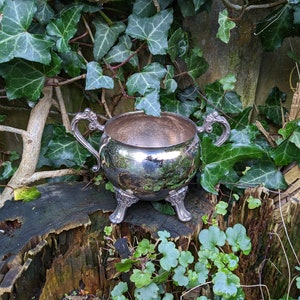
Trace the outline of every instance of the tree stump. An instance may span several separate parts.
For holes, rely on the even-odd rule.
[[[65,293],[81,288],[104,299],[108,297],[111,288],[110,283],[114,276],[110,269],[111,265],[102,251],[105,246],[103,230],[105,226],[110,225],[109,216],[116,206],[114,194],[108,191],[102,186],[91,185],[86,187],[84,183],[56,183],[39,186],[41,197],[34,201],[26,203],[11,201],[7,201],[0,211],[0,298],[4,300],[11,299],[62,299]],[[190,187],[186,200],[186,207],[193,215],[192,221],[185,223],[180,222],[176,216],[170,216],[162,214],[153,208],[152,203],[140,201],[128,209],[123,223],[113,226],[119,237],[125,237],[129,240],[139,239],[146,237],[156,239],[158,230],[166,230],[184,247],[194,235],[198,233],[202,226],[201,217],[206,214],[210,214],[213,208],[204,191],[194,185]]]

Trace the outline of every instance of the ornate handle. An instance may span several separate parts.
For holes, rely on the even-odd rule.
[[[86,120],[90,121],[88,126],[90,130],[94,130],[99,129],[97,130],[103,131],[105,126],[102,125],[98,122],[96,114],[88,108],[87,108],[82,112],[78,113],[73,119],[71,123],[71,128],[72,132],[75,137],[90,153],[94,155],[97,161],[97,165],[94,165],[92,168],[93,171],[96,172],[100,169],[101,165],[100,154],[100,150],[99,152],[95,150],[91,144],[84,138],[78,128],[78,122],[82,120]]]
[[[213,112],[205,117],[204,119],[204,123],[201,127],[197,127],[197,131],[200,133],[204,132],[211,133],[213,128],[212,124],[213,125],[215,123],[220,123],[223,127],[224,128],[222,133],[218,140],[214,143],[217,146],[221,146],[228,138],[230,134],[230,126],[228,122],[224,117],[219,115],[217,112]]]

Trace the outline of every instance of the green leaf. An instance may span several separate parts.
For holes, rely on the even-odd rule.
[[[2,173],[0,173],[0,180],[3,180],[8,179],[13,176],[13,175],[17,169],[17,167],[13,167],[12,162],[10,161],[3,161],[5,162],[0,162],[0,171],[1,169]]]
[[[157,233],[161,242],[167,242],[171,235],[170,234],[168,231],[164,230],[165,231],[158,231]]]
[[[137,288],[141,288],[146,286],[150,284],[152,281],[151,276],[153,275],[149,271],[145,269],[145,270],[134,269],[133,272],[134,273],[130,276],[130,280],[134,283]]]
[[[248,187],[251,186],[256,186],[263,185],[268,188],[277,190],[278,189],[284,189],[288,187],[282,174],[274,164],[270,161],[260,161],[249,169],[246,173],[237,183],[243,186],[243,185]]]
[[[293,14],[294,10],[292,5],[286,4],[277,9],[273,11],[264,19],[259,22],[256,27],[256,35],[259,35],[261,39],[263,48],[266,51],[273,51],[281,47],[283,41],[286,37],[293,36],[297,32],[297,28],[293,23]]]
[[[147,286],[140,288],[135,289],[134,294],[136,300],[150,300],[157,299],[159,291],[159,287],[154,283],[152,282]]]
[[[30,100],[35,101],[39,99],[43,88],[45,83],[45,76],[40,70],[39,66],[33,63],[22,60],[16,60],[12,62],[0,65],[0,75],[5,79],[6,83],[6,93],[9,100],[17,99],[24,97]]]
[[[223,201],[219,201],[219,203],[217,203],[216,208],[216,210],[217,214],[226,215],[228,206],[228,203]]]
[[[137,263],[137,261],[133,259],[127,258],[126,259],[122,259],[121,262],[115,264],[116,268],[117,271],[120,272],[124,273],[130,271],[132,269],[133,265]]]
[[[202,244],[201,249],[207,249],[211,250],[218,246],[222,247],[225,243],[226,237],[225,233],[215,226],[211,226],[207,229],[204,229],[200,232],[198,237],[201,244]]]
[[[113,23],[111,26],[96,19],[93,23],[96,29],[94,46],[93,50],[94,58],[95,60],[99,60],[103,58],[108,52],[114,44],[121,33],[125,31],[125,27],[124,23],[120,22]]]
[[[188,37],[187,33],[182,30],[182,28],[178,28],[171,36],[169,40],[169,46],[167,50],[168,54],[169,54],[172,61],[176,61],[174,60],[178,57],[182,57],[187,54],[189,44],[188,43]]]
[[[82,69],[86,69],[86,64],[83,57],[76,52],[74,51],[70,51],[68,52],[59,54],[62,60],[62,66],[65,72],[71,77],[75,77],[80,75]]]
[[[40,23],[44,25],[48,24],[53,17],[54,17],[55,13],[51,7],[47,2],[47,0],[43,0],[39,1],[36,1],[37,9],[34,16],[39,22]]]
[[[126,34],[130,35],[133,38],[139,39],[147,42],[150,52],[154,55],[162,54],[160,55],[165,55],[168,48],[168,40],[167,42],[168,35],[168,31],[173,20],[173,12],[172,8],[167,10],[163,10],[159,12],[153,16],[148,18],[141,18],[134,14],[131,14],[128,19],[128,25],[126,29]]]
[[[187,276],[185,276],[186,268],[180,265],[174,270],[174,274],[172,278],[175,283],[179,286],[187,286],[189,282],[189,280]]]
[[[230,141],[237,144],[251,145],[251,144],[255,143],[255,139],[260,133],[257,127],[257,126],[253,125],[247,125],[241,129],[232,129],[230,134],[229,141]]]
[[[128,286],[126,282],[120,282],[115,286],[114,287],[112,291],[111,290],[111,295],[113,298],[113,300],[117,300],[126,299],[124,298],[120,298],[123,294],[124,293],[128,291]]]
[[[155,245],[150,243],[151,242],[147,239],[143,239],[142,241],[139,241],[138,245],[135,251],[134,256],[136,258],[140,257],[149,253],[153,253],[155,248]]]
[[[230,32],[233,28],[237,27],[236,26],[235,22],[234,22],[228,18],[228,13],[227,9],[222,10],[224,11],[219,12],[218,22],[219,24],[219,28],[216,36],[222,41],[225,43],[228,43],[230,39]]]
[[[284,114],[288,111],[284,108],[283,109],[282,103],[285,102],[287,97],[286,93],[280,91],[278,87],[274,87],[269,94],[265,102],[265,105],[261,106],[258,107],[261,114],[262,114],[268,119],[278,125],[282,125],[282,114]]]
[[[232,249],[233,253],[241,250],[247,256],[250,252],[252,247],[250,238],[246,235],[246,230],[244,226],[240,224],[236,224],[232,227],[227,228],[226,232],[227,240]]]
[[[258,198],[252,197],[254,196],[249,196],[247,199],[248,207],[249,209],[253,209],[257,208],[261,206],[261,200]]]
[[[6,0],[3,8],[2,15],[0,37],[0,63],[7,62],[15,58],[23,58],[27,60],[47,64],[51,61],[50,49],[53,44],[53,41],[46,40],[44,36],[32,34],[27,31],[32,22],[34,13],[36,12],[36,7],[34,1],[10,0]]]
[[[197,11],[196,12],[195,4],[194,4],[196,0],[178,0],[177,2],[179,7],[180,7],[181,14],[182,14],[184,18],[196,15]]]
[[[192,274],[196,276],[196,277],[192,279],[190,275],[193,273],[189,274],[189,278],[191,287],[205,283],[208,277],[209,271],[208,267],[204,264],[200,262],[197,262],[194,268],[195,274]]]
[[[236,80],[236,76],[232,74],[229,74],[224,77],[218,80],[222,84],[223,90],[228,91],[233,90],[235,86]]]
[[[299,275],[296,279],[296,283],[297,289],[300,289],[300,279]]]
[[[173,79],[174,75],[174,67],[169,65],[167,65],[167,73],[163,81],[163,85],[164,91],[166,94],[173,94],[177,88],[177,82]]]
[[[205,88],[206,96],[208,100],[208,103],[213,106],[214,110],[217,109],[222,111],[225,113],[230,113],[234,114],[241,113],[243,108],[242,109],[242,104],[240,98],[240,96],[235,92],[230,92],[232,91],[226,92],[223,88],[223,84],[219,81],[214,81],[216,82],[206,85]]]
[[[138,94],[144,95],[148,92],[152,92],[154,90],[159,90],[160,88],[160,81],[165,75],[167,71],[161,64],[155,62],[151,64],[150,64],[143,68],[141,72],[137,73],[134,74],[129,77],[126,83],[129,95],[133,95],[136,93],[140,93]]]
[[[158,116],[160,116],[161,108],[160,109],[159,95],[156,89],[154,91],[145,94],[144,97],[137,97],[136,99],[135,108],[138,110],[144,110],[145,113],[149,115]]]
[[[191,252],[187,250],[188,251],[182,251],[180,252],[179,263],[181,266],[186,267],[190,264],[192,264],[194,260],[194,257]]]
[[[174,268],[176,267],[178,263],[178,259],[180,254],[179,250],[176,248],[174,243],[172,242],[163,242],[159,244],[158,248],[159,252],[164,256],[160,259],[160,264],[163,269],[167,271],[168,271],[172,268]]]
[[[140,17],[149,17],[155,14],[156,13],[156,9],[153,3],[153,1],[145,0],[136,0],[135,2],[134,0],[133,8],[132,10],[134,14]]]
[[[56,38],[56,46],[58,51],[62,53],[68,52],[70,51],[69,40],[74,36],[77,31],[78,27],[78,23],[80,19],[83,6],[79,6],[73,5],[62,12],[60,18],[57,18],[50,21],[46,28],[49,35]]]
[[[237,287],[241,284],[240,283],[239,277],[231,273],[225,274],[227,273],[221,272],[217,272],[213,278],[212,280],[214,285],[213,288],[214,293],[219,296],[223,296],[226,300],[227,299],[236,295],[238,291]]]
[[[220,255],[219,256],[224,265],[224,267],[228,268],[231,271],[233,271],[238,268],[239,262],[239,257],[232,253],[220,253]]]
[[[74,137],[74,136],[70,134],[65,131],[65,127],[61,125],[56,125],[53,129],[53,134],[52,138],[49,143],[45,155],[46,158],[50,159],[51,164],[55,164],[56,167],[60,167],[62,165],[69,167],[78,166],[82,166],[88,157],[91,155],[88,150],[83,147]]]
[[[203,137],[201,145],[201,156],[203,164],[202,172],[201,177],[201,184],[204,189],[210,192],[215,194],[217,193],[214,187],[222,180],[228,182],[225,177],[231,174],[230,173],[236,163],[251,159],[258,159],[264,156],[265,152],[259,146],[255,145],[233,144],[226,144],[219,147],[213,145],[211,139],[207,137]]]
[[[158,201],[152,201],[151,203],[152,205],[155,209],[163,214],[168,215],[174,215],[176,214],[174,209],[170,203]]]
[[[14,190],[14,200],[17,201],[22,200],[25,202],[29,202],[34,200],[40,197],[41,194],[37,187],[32,187],[22,186],[24,187],[16,188]]]
[[[126,35],[120,37],[119,42],[118,44],[111,49],[105,58],[106,62],[110,64],[115,63],[121,63],[125,61],[130,58],[129,62],[133,67],[137,67],[138,65],[138,57],[135,53],[135,52],[131,50],[132,44],[130,37]]]
[[[207,62],[203,56],[203,53],[201,49],[197,47],[196,47],[191,50],[191,52],[185,59],[186,65],[187,63],[188,74],[195,80],[205,73],[207,70],[209,66]]]
[[[108,76],[103,75],[103,72],[101,67],[98,62],[92,61],[87,64],[87,68],[86,83],[85,89],[88,90],[100,89],[101,88],[113,89],[114,86],[114,82],[112,78]]]

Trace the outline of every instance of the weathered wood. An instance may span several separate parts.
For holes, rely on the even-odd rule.
[[[93,294],[105,297],[109,294],[110,285],[107,267],[109,263],[106,254],[102,250],[105,246],[103,228],[107,225],[111,225],[108,216],[116,206],[114,195],[103,187],[93,185],[86,187],[84,183],[58,183],[43,185],[38,187],[42,194],[40,198],[32,202],[26,203],[8,201],[0,211],[0,229],[5,233],[1,233],[0,254],[0,299],[29,299],[35,296],[41,299],[60,299],[65,293],[81,287]],[[124,222],[113,226],[119,237],[125,237],[132,242],[136,236],[139,240],[144,237],[155,238],[158,230],[166,230],[184,246],[193,235],[198,233],[201,228],[201,215],[210,214],[213,208],[211,204],[206,198],[206,194],[194,185],[187,194],[186,207],[193,215],[193,220],[187,223],[180,222],[177,217],[164,215],[154,209],[150,202],[144,202],[140,201],[128,209]]]

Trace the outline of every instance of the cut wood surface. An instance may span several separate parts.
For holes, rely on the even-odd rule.
[[[42,196],[34,201],[25,203],[18,201],[7,201],[0,211],[0,299],[29,299],[37,295],[42,299],[61,299],[63,293],[76,288],[82,282],[93,292],[103,294],[103,277],[100,281],[102,268],[99,264],[99,248],[98,244],[103,236],[103,230],[104,226],[110,225],[109,216],[116,206],[115,195],[101,186],[74,183],[55,183],[38,186]],[[140,201],[128,208],[124,222],[116,226],[121,236],[134,235],[140,238],[146,235],[155,238],[158,230],[166,230],[170,232],[172,237],[187,239],[200,230],[202,225],[201,217],[206,214],[210,214],[213,209],[211,204],[206,198],[206,193],[195,185],[189,191],[185,203],[186,207],[193,215],[192,221],[185,223],[180,222],[176,216],[165,215],[155,210],[150,202]],[[89,280],[85,279],[88,273]]]

